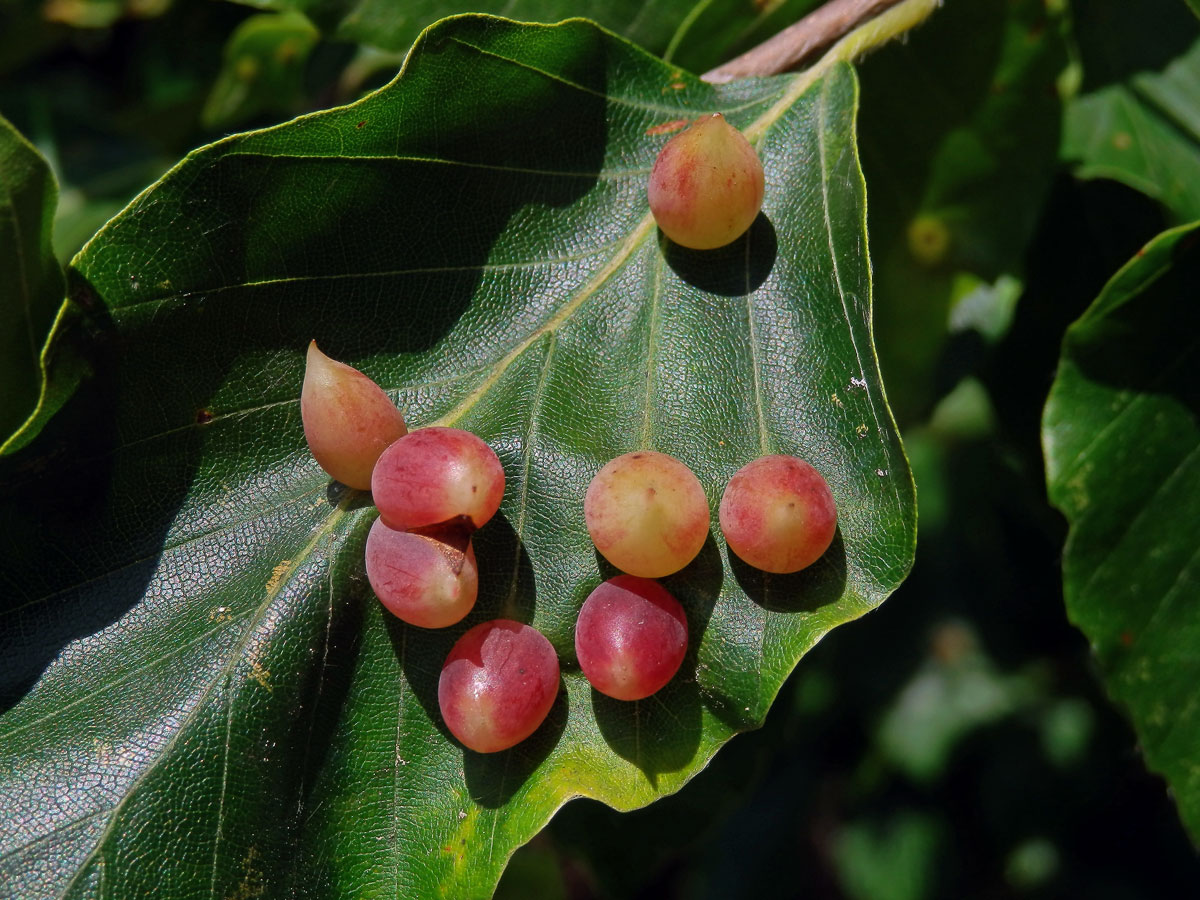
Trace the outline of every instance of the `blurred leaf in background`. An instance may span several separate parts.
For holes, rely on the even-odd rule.
[[[903,426],[927,416],[937,396],[953,387],[963,368],[941,358],[951,332],[990,343],[1005,331],[1024,276],[1022,258],[1057,164],[1061,106],[1055,82],[1067,63],[1061,5],[1034,0],[975,0],[948,4],[905,42],[888,46],[863,64],[863,109],[860,128],[864,166],[870,188],[869,227],[877,293],[876,327],[887,339],[880,342],[881,364],[890,377],[889,394]]]
[[[212,131],[201,126],[200,113],[221,66],[222,46],[248,11],[228,3],[183,3],[155,9],[153,18],[120,17],[107,27],[78,28],[47,23],[38,4],[15,4],[10,15],[32,16],[20,19],[17,34],[46,35],[38,53],[5,58],[2,54],[7,31],[0,26],[0,111],[45,154],[59,179],[61,192],[55,220],[54,242],[56,255],[64,263],[111,217],[190,149],[211,139]]]
[[[41,387],[40,351],[63,299],[63,276],[51,246],[51,230],[59,190],[45,158],[6,120],[0,116],[0,387],[0,445],[33,410]]]
[[[665,58],[689,71],[703,73],[758,45],[820,6],[824,0],[701,0],[687,10],[665,50]]]
[[[283,114],[301,112],[304,98],[304,77],[306,63],[319,38],[318,30],[301,14],[290,12],[252,16],[237,26],[225,48],[223,66],[210,92],[201,116],[202,125],[209,128],[227,128],[252,119],[263,113]]]
[[[696,7],[695,0],[608,0],[602,3],[583,4],[570,0],[403,0],[234,0],[259,9],[302,12],[327,36],[391,51],[406,51],[423,29],[441,18],[464,13],[492,14],[520,21],[552,23],[573,17],[585,16],[653,52],[662,53],[678,24]],[[744,0],[746,6],[755,6],[752,0]]]
[[[165,12],[172,5],[172,0],[45,0],[42,9],[43,16],[49,21],[83,29],[106,28],[122,18],[154,18]]]
[[[1081,178],[1113,178],[1164,203],[1178,223],[1200,217],[1200,42],[1195,19],[1181,4],[1160,2],[1133,4],[1119,0],[1088,0],[1075,6],[1076,56],[1081,89],[1067,104],[1061,155]]]

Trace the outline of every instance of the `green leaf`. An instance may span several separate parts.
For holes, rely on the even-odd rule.
[[[1044,413],[1043,434],[1050,499],[1071,522],[1063,560],[1064,593],[1069,616],[1090,640],[1111,695],[1130,711],[1148,766],[1166,776],[1183,820],[1195,839],[1200,837],[1200,774],[1195,753],[1200,741],[1200,661],[1194,651],[1200,638],[1200,615],[1194,602],[1200,587],[1200,566],[1195,525],[1200,513],[1200,395],[1193,374],[1200,363],[1200,308],[1195,301],[1195,286],[1200,275],[1200,227],[1199,223],[1168,231],[1151,242],[1110,281],[1090,308],[1066,333],[1059,369]]]
[[[39,362],[41,349],[63,297],[63,275],[51,247],[51,232],[57,200],[58,186],[46,160],[7,120],[0,116],[0,386],[0,444],[32,412],[37,401],[41,377]]]
[[[1195,20],[1176,4],[1153,4],[1146,7],[1106,1],[1080,10],[1078,28],[1085,91],[1066,104],[1061,155],[1074,165],[1078,177],[1115,179],[1160,201],[1173,213],[1178,223],[1200,217],[1200,71],[1200,41]]]
[[[696,0],[611,0],[586,7],[570,0],[476,0],[470,3],[459,0],[407,0],[402,4],[389,0],[233,0],[259,9],[302,12],[326,34],[341,39],[393,51],[406,51],[421,30],[443,17],[466,13],[497,14],[524,21],[551,23],[585,13],[602,25],[655,52],[665,48],[677,26],[696,5]]]
[[[12,708],[0,720],[0,882],[16,896],[489,896],[509,855],[572,796],[587,795],[626,810],[678,789],[736,732],[758,726],[787,675],[821,635],[879,605],[912,564],[915,517],[911,475],[883,393],[872,347],[864,188],[855,150],[856,81],[849,67],[716,88],[678,72],[582,19],[547,28],[465,16],[438,24],[418,42],[397,81],[357,103],[195,151],[93,239],[70,268],[71,311],[54,335],[55,360],[92,371],[72,400],[0,474],[0,531],[5,549],[1,641]],[[822,469],[840,506],[840,535],[821,563],[795,576],[771,576],[731,564],[717,532],[693,565],[665,582],[687,607],[694,642],[680,676],[655,698],[630,705],[592,694],[573,659],[573,621],[583,599],[605,575],[584,528],[581,499],[592,474],[611,456],[644,445],[675,454],[694,468],[714,506],[733,471],[764,452],[799,453]],[[298,406],[305,345],[314,336],[330,354],[358,365],[397,396],[412,424],[458,423],[495,447],[509,477],[502,513],[475,536],[481,578],[479,607],[460,627],[434,632],[406,627],[383,612],[363,579],[363,540],[374,515],[368,496],[333,487],[306,452]],[[493,757],[463,751],[442,727],[435,685],[446,651],[467,626],[499,614],[530,621],[550,638],[562,658],[564,689],[546,725],[529,741]],[[721,110],[756,142],[768,176],[764,212],[747,237],[720,251],[695,254],[659,242],[645,203],[645,179],[664,138],[657,125]]]
[[[317,30],[304,16],[293,12],[252,16],[241,23],[230,37],[225,49],[223,65],[205,104],[201,119],[206,128],[220,128],[244,122],[262,113],[295,111],[302,99],[305,64],[319,37]]]

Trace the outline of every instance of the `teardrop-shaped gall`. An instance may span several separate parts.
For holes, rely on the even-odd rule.
[[[700,118],[689,128],[671,139],[661,150],[652,169],[648,187],[649,206],[659,227],[673,242],[687,248],[703,250],[726,246],[749,229],[761,209],[764,193],[764,172],[756,151],[738,129],[732,126],[718,113]]]
[[[301,397],[301,413],[305,435],[311,452],[318,463],[333,478],[355,489],[368,490],[371,485],[371,473],[378,458],[388,446],[407,433],[403,416],[380,387],[367,376],[352,367],[327,357],[312,340],[308,349],[305,375]]]

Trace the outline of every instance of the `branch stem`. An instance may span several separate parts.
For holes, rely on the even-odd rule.
[[[772,75],[796,69],[837,42],[838,58],[853,59],[921,23],[943,0],[831,0],[768,40],[738,57],[704,74],[702,79],[711,83],[723,83],[743,78]]]

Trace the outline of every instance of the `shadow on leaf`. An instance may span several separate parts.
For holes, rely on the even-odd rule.
[[[463,763],[467,786],[472,798],[482,807],[497,808],[506,805],[538,768],[558,743],[566,726],[569,710],[569,697],[560,680],[559,691],[554,704],[542,725],[528,738],[508,750],[486,754],[463,749]]]
[[[0,602],[0,711],[20,701],[67,643],[112,625],[139,603],[193,582],[194,554],[165,552],[171,529],[190,497],[189,515],[223,526],[223,490],[255,477],[261,509],[295,501],[296,486],[309,474],[297,408],[305,347],[315,337],[325,351],[395,385],[410,377],[415,356],[435,347],[475,299],[495,244],[514,216],[529,207],[564,207],[584,196],[596,182],[607,143],[605,41],[599,37],[565,66],[564,79],[513,79],[511,63],[482,55],[458,40],[415,57],[404,78],[350,108],[336,109],[266,131],[243,134],[199,150],[106,226],[67,271],[73,318],[51,338],[51,366],[83,382],[34,442],[0,469],[0,541],[5,543],[6,598]],[[444,91],[445,73],[460,71],[454,53],[468,59],[479,77],[474,91]],[[213,603],[245,607],[254,600],[230,578],[210,591]],[[438,97],[438,115],[409,115],[396,125],[397,111],[424,95]]]
[[[485,526],[475,533],[472,539],[478,563],[479,577],[479,598],[467,621],[472,624],[496,618],[506,618],[528,623],[532,622],[536,607],[536,592],[532,561],[517,533],[503,514],[497,514]]]
[[[678,245],[659,232],[660,247],[669,266],[684,281],[706,292],[726,296],[744,296],[756,290],[768,277],[774,265],[778,250],[778,241],[775,229],[766,215],[760,212],[748,231],[739,238],[726,246],[710,250],[693,250]]]
[[[847,576],[847,565],[845,547],[839,527],[828,549],[815,563],[798,572],[787,574],[772,574],[751,566],[730,550],[729,555],[731,569],[740,586],[753,601],[769,611],[786,613],[813,612],[829,604],[837,602],[844,594]]]
[[[723,577],[720,554],[711,532],[697,558],[680,572],[662,579],[664,586],[681,602],[688,620],[688,648],[679,670],[671,681],[656,694],[639,701],[620,701],[591,690],[592,707],[600,732],[614,752],[638,766],[653,786],[657,786],[657,774],[682,770],[692,761],[699,745],[702,721],[700,696],[695,676],[698,651],[722,585]]]

